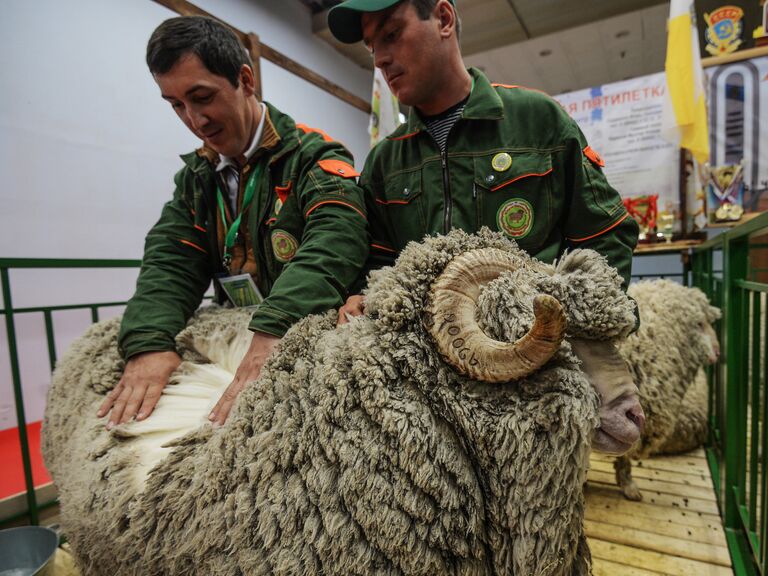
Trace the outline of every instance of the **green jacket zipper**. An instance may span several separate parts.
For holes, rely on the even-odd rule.
[[[444,213],[444,233],[446,234],[450,232],[451,228],[452,217],[451,213],[452,209],[452,202],[448,169],[447,162],[447,152],[442,151],[441,153],[444,195],[445,206]]]

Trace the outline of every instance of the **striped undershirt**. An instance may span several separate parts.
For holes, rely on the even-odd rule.
[[[469,94],[466,98],[439,114],[432,116],[421,116],[428,132],[439,146],[441,153],[445,152],[446,145],[448,136],[452,128],[461,116],[468,100]]]

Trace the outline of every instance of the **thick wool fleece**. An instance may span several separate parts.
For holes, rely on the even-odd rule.
[[[698,373],[707,362],[713,351],[713,342],[703,330],[704,323],[711,325],[720,317],[720,310],[710,305],[704,293],[697,288],[688,288],[668,280],[642,281],[631,285],[628,292],[637,302],[641,320],[641,327],[620,345],[619,349],[635,376],[646,420],[641,440],[632,450],[616,460],[617,481],[629,498],[640,499],[639,492],[631,479],[631,458],[643,458],[652,455],[693,449],[700,445],[706,429],[706,389],[693,389]]]
[[[116,349],[117,320],[94,325],[70,350],[55,373],[44,424],[44,456],[61,494],[63,527],[85,574],[158,575],[185,574],[228,575],[252,574],[579,575],[590,573],[590,559],[583,532],[583,493],[591,435],[598,422],[598,400],[566,342],[544,368],[520,381],[495,386],[466,379],[441,360],[422,324],[430,285],[455,255],[490,245],[518,256],[522,268],[489,284],[482,292],[477,319],[493,337],[518,338],[531,323],[533,291],[519,286],[536,284],[542,292],[560,292],[570,322],[607,339],[632,328],[632,302],[620,296],[620,279],[595,252],[574,252],[556,269],[536,263],[500,235],[485,230],[473,237],[459,231],[407,247],[394,267],[376,273],[368,290],[368,316],[335,330],[335,312],[299,321],[287,334],[257,380],[243,391],[226,425],[216,430],[200,422],[232,376],[248,340],[247,312],[218,309],[201,311],[177,339],[184,359],[151,419],[106,431],[94,414],[105,393],[117,383],[122,367]],[[567,287],[584,269],[567,270],[569,258],[575,258],[604,279],[593,284],[617,309],[572,310],[586,303]],[[173,395],[191,397],[197,407],[173,416],[188,423],[186,434],[167,418]],[[145,436],[174,437],[169,448],[149,450]]]
[[[708,385],[706,372],[700,368],[693,383],[686,392],[681,403],[681,408],[676,415],[676,422],[675,427],[669,437],[659,449],[658,454],[679,454],[693,450],[703,445],[707,438],[708,430],[707,414],[708,410]]]

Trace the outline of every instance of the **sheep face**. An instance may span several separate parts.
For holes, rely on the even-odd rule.
[[[590,382],[600,396],[600,425],[593,437],[593,449],[613,455],[620,455],[628,451],[640,438],[645,420],[645,416],[639,401],[639,391],[627,365],[612,342],[596,341],[589,341],[574,339],[572,343],[574,351],[582,362],[582,368],[589,378]]]
[[[710,365],[716,363],[720,355],[720,348],[717,335],[713,327],[707,322],[700,322],[699,327],[704,337],[705,345],[708,349],[707,358],[707,364]]]
[[[699,329],[704,338],[704,345],[707,349],[707,364],[710,365],[716,363],[720,355],[720,347],[717,334],[709,321],[703,321],[699,323]]]
[[[690,302],[695,310],[694,318],[698,319],[696,326],[692,328],[692,343],[703,363],[710,365],[716,363],[720,355],[720,347],[717,334],[712,326],[721,317],[720,309],[710,305],[705,294],[697,288],[681,288],[689,293]]]

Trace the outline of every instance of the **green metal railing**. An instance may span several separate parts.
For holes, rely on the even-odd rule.
[[[39,510],[54,503],[50,502],[39,505],[35,492],[28,438],[15,324],[15,316],[21,314],[42,313],[44,318],[49,360],[52,372],[56,362],[56,354],[53,312],[64,310],[90,309],[92,322],[97,322],[99,318],[99,309],[122,305],[126,302],[107,302],[69,305],[14,308],[12,298],[11,269],[62,269],[137,268],[141,265],[141,260],[40,259],[0,259],[0,277],[2,284],[3,307],[0,312],[5,318],[11,372],[25,481],[27,505],[27,511],[20,515],[28,517],[30,523],[36,526],[39,522]],[[8,521],[14,518],[6,518],[2,521]]]
[[[713,304],[721,308],[723,315],[716,327],[720,339],[722,353],[720,362],[709,370],[709,410],[710,432],[707,454],[734,568],[736,574],[768,576],[768,479],[766,472],[768,457],[768,392],[766,385],[766,361],[768,346],[766,327],[768,283],[759,281],[763,268],[753,264],[768,258],[764,241],[768,231],[768,213],[735,228],[695,248],[692,256],[693,284],[706,292]]]

